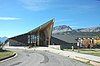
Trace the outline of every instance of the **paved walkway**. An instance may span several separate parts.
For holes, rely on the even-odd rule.
[[[91,55],[83,54],[78,53],[74,52],[65,51],[59,50],[54,49],[46,47],[40,47],[28,49],[27,47],[5,47],[8,48],[14,48],[21,49],[34,50],[43,50],[51,52],[65,56],[72,57],[77,57],[87,59],[91,61],[93,61],[100,62],[100,57]]]

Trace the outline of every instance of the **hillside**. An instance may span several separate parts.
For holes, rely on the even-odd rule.
[[[99,26],[97,27],[84,28],[76,29],[75,30],[70,27],[70,26],[65,25],[62,25],[54,27],[52,33],[54,34],[52,35],[57,34],[58,34],[62,35],[60,34],[64,35],[68,34],[73,35],[80,35],[87,36],[85,35],[92,36],[100,35],[100,27]]]
[[[72,28],[66,25],[62,25],[54,27],[52,33],[56,34],[54,33],[60,33],[70,31],[72,31]]]
[[[7,37],[0,37],[0,41],[1,43],[5,41],[6,39],[7,41]]]
[[[100,26],[96,27],[94,27],[86,28],[77,29],[74,31],[79,32],[100,32]]]

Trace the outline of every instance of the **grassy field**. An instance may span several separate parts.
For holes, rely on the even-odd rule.
[[[13,52],[8,50],[2,50],[4,51],[0,51],[0,58],[3,58],[9,56],[13,54]]]
[[[70,49],[64,49],[64,51],[68,51],[81,53],[83,54],[87,54],[91,55],[98,56],[100,57],[100,49],[96,50],[98,49],[81,49],[77,50],[79,49],[74,49],[74,51],[73,51]]]

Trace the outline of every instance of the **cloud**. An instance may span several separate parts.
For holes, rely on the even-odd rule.
[[[42,10],[44,10],[48,8],[50,6],[48,6],[50,1],[52,0],[18,0],[21,2],[22,6],[23,7],[29,10],[37,11]]]
[[[39,7],[35,6],[24,6],[24,8],[35,11],[45,10],[46,8],[42,6],[37,6]]]
[[[82,4],[72,4],[74,5],[70,5],[62,6],[63,9],[64,7],[66,12],[67,10],[67,12],[72,14],[72,13],[76,14],[77,13],[85,13],[91,11],[93,11],[96,7],[96,5],[86,4],[88,5]]]
[[[85,10],[83,9],[88,10],[94,9],[95,6],[93,5],[81,5],[77,7],[79,8],[77,9],[80,9]]]
[[[18,20],[22,18],[18,18],[10,17],[0,17],[0,20]]]
[[[76,28],[78,26],[69,26],[72,28]]]
[[[56,22],[64,22],[71,21],[71,19],[60,19],[56,20]]]

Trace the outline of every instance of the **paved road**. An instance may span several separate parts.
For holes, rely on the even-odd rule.
[[[75,60],[65,57],[55,54],[51,53],[47,51],[36,51],[30,50],[18,49],[14,49],[12,50],[18,53],[18,56],[17,57],[10,60],[4,62],[0,62],[0,66],[87,66],[87,65]]]

